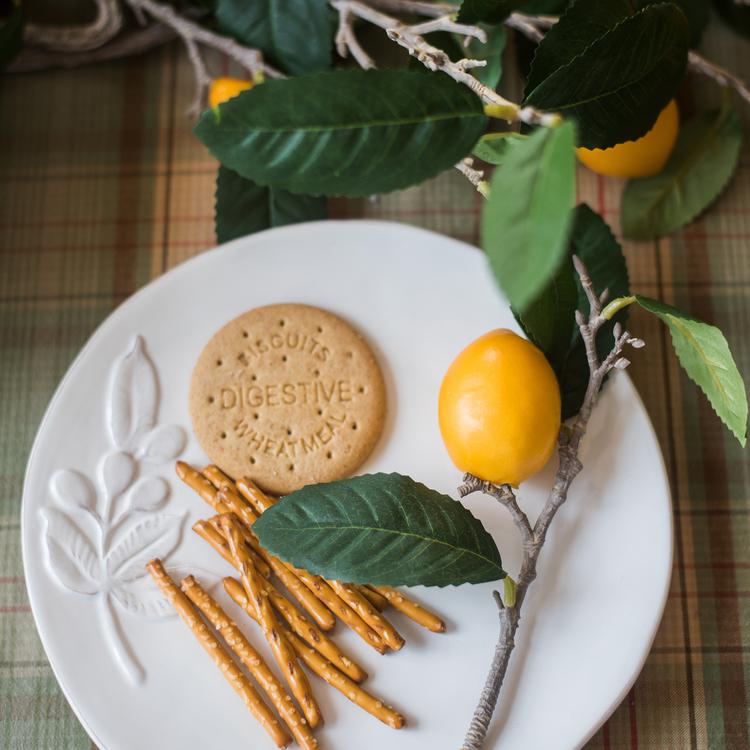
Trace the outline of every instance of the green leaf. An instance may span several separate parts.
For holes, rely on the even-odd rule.
[[[194,131],[216,158],[228,167],[259,184],[283,188],[297,193],[360,196],[408,187],[448,169],[469,153],[487,124],[480,99],[470,90],[441,73],[426,74],[403,70],[364,70],[348,69],[281,80],[269,80],[222,104],[217,111],[205,111]]]
[[[489,198],[483,209],[481,221],[481,243],[489,258],[494,274],[512,306],[521,313],[537,296],[555,273],[564,257],[572,205],[575,195],[574,124],[568,121],[556,128],[540,128],[510,151],[504,165],[493,174]]]
[[[718,416],[736,437],[744,448],[746,441],[748,406],[745,386],[731,353],[727,341],[719,328],[696,319],[660,301],[637,295],[635,300],[646,310],[658,316],[669,328],[674,348],[681,365],[690,379],[697,384],[707,397]]]
[[[627,268],[622,250],[606,222],[585,204],[579,204],[574,211],[566,259],[544,290],[522,314],[514,313],[525,334],[545,355],[556,374],[560,386],[562,401],[562,418],[566,419],[578,413],[588,384],[589,370],[585,349],[575,319],[576,309],[588,314],[590,306],[570,260],[573,254],[578,255],[586,265],[597,293],[601,294],[607,287],[612,298],[629,295],[629,284]],[[603,326],[597,338],[597,347],[602,358],[609,352],[615,322],[625,325],[627,318],[627,309],[623,309]]]
[[[244,178],[224,166],[220,166],[217,173],[215,201],[215,223],[217,239],[220,244],[236,238],[272,227],[327,218],[327,202],[325,198],[292,193],[282,189],[262,186]]]
[[[537,47],[526,84],[525,92],[527,96],[548,77],[561,67],[568,64],[587,49],[590,45],[632,14],[633,10],[630,0],[609,0],[605,2],[598,0],[578,0],[571,4],[556,24],[549,29]]]
[[[524,13],[531,15],[561,15],[569,4],[570,0],[528,0],[523,5],[521,9]]]
[[[25,17],[24,7],[20,4],[14,4],[9,16],[5,22],[0,27],[0,71],[6,68],[19,52],[23,43],[23,32]]]
[[[478,141],[473,150],[473,154],[477,157],[490,164],[495,165],[503,164],[507,159],[510,152],[519,145],[529,138],[519,133],[510,132],[499,132],[486,134]]]
[[[471,70],[472,74],[482,83],[495,90],[502,76],[502,56],[506,45],[507,35],[503,26],[495,26],[483,25],[482,27],[487,36],[487,41],[483,43],[476,39],[470,39],[469,44],[465,49],[462,56],[474,59],[485,60],[487,64],[483,67],[478,67]]]
[[[568,250],[570,257],[574,254],[581,258],[586,265],[596,293],[600,294],[608,288],[612,299],[630,294],[629,277],[625,258],[621,247],[606,222],[586,204],[580,204],[576,209]],[[566,419],[577,414],[583,401],[589,378],[589,369],[584,345],[574,319],[571,323],[572,342],[562,365],[559,377],[562,401],[562,418]],[[609,352],[615,323],[626,324],[629,312],[625,307],[602,326],[597,337],[597,349],[601,359]],[[576,273],[572,273],[578,292],[577,308],[585,314],[589,313],[589,304]]]
[[[739,117],[726,105],[723,109],[701,113],[682,127],[675,147],[662,172],[652,177],[630,180],[623,191],[621,207],[621,222],[624,236],[630,239],[648,240],[670,233],[689,223],[716,200],[729,182],[738,163],[742,139],[742,129]]]
[[[513,311],[517,321],[526,335],[544,354],[560,381],[563,368],[570,348],[575,326],[575,312],[578,306],[578,291],[570,263],[563,263],[542,292],[526,309],[522,314]]]
[[[463,0],[457,16],[458,23],[474,24],[478,23],[495,24],[501,23],[513,12],[524,4],[524,0]]]
[[[344,581],[382,585],[415,585],[442,586],[498,580],[505,576],[495,542],[479,521],[459,502],[403,475],[382,473],[361,476],[325,484],[309,485],[287,496],[263,514],[252,526],[262,545],[281,559],[325,577]]]
[[[708,0],[669,0],[681,9],[687,19],[690,37],[690,47],[697,47],[710,18],[710,8]],[[664,0],[639,0],[638,6],[643,7],[664,2]]]
[[[292,75],[311,73],[329,68],[331,64],[333,43],[331,13],[327,0],[241,0],[217,0],[215,16],[220,30],[234,37],[247,46],[260,49],[271,62],[279,66]]]
[[[687,61],[688,31],[684,15],[674,4],[666,4],[649,6],[621,21],[589,44],[573,58],[550,73],[527,94],[526,103],[540,109],[554,111],[577,120],[579,127],[579,144],[588,148],[606,148],[621,142],[638,138],[649,130],[662,110],[674,95],[682,79]],[[589,8],[600,17],[596,10],[601,0],[578,0],[565,15]],[[567,40],[555,35],[556,52],[547,54],[545,58],[565,58],[558,48]],[[539,44],[540,51],[547,40]]]

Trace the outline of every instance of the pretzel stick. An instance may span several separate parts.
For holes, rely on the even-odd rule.
[[[263,586],[274,608],[286,622],[289,629],[304,640],[330,662],[354,681],[361,682],[367,677],[367,673],[357,664],[342,652],[337,645],[302,615],[268,582],[264,582]],[[225,578],[225,587],[230,586],[240,593],[244,591],[240,582],[232,578]]]
[[[264,580],[263,585],[269,596],[271,603],[287,622],[291,628],[295,632],[356,682],[360,682],[367,677],[367,673],[355,662],[343,653],[333,641],[295,609],[282,594],[277,591],[270,582]],[[204,521],[200,521],[193,525],[193,530],[208,542],[232,565],[236,566],[234,558],[227,544],[224,536],[209,523]]]
[[[436,615],[401,592],[390,587],[382,586],[375,586],[374,588],[389,601],[391,605],[418,624],[433,632],[445,632],[445,623]]]
[[[332,580],[331,585],[336,592],[381,638],[392,650],[399,650],[404,646],[405,642],[403,638],[390,623],[380,613],[365,596],[360,593],[355,587],[350,584]]]
[[[335,624],[335,619],[330,611],[317,596],[305,586],[296,574],[294,569],[279,559],[271,555],[259,545],[257,550],[289,592],[310,615],[322,630],[331,630]],[[234,507],[234,499],[222,489],[217,495],[228,498],[226,504],[230,507]]]
[[[263,557],[263,549],[261,548],[257,539],[242,523],[237,519],[238,529],[244,539],[244,543],[253,564],[266,579],[270,578],[271,574],[271,568]],[[219,544],[223,546],[226,553],[229,557],[229,561],[233,563],[233,560],[221,527],[220,522],[221,515],[216,515],[204,521],[196,522],[206,524],[209,530],[208,532]]]
[[[210,629],[203,621],[189,600],[166,572],[160,560],[154,559],[147,564],[147,569],[159,588],[175,609],[182,620],[186,623],[202,646],[209,654],[227,680],[278,747],[286,747],[291,739],[274,714]]]
[[[240,575],[244,587],[249,598],[254,601],[263,632],[293,694],[296,698],[311,728],[317,727],[323,719],[306,675],[298,666],[296,655],[275,616],[267,595],[262,586],[260,576],[250,564],[242,563]]]
[[[200,585],[191,575],[181,581],[181,589],[197,607],[238,657],[268,696],[270,700],[286,723],[298,744],[307,750],[314,750],[318,745],[305,719],[301,716],[289,695],[260,655],[249,642],[233,620],[224,611],[220,606]]]
[[[188,464],[179,460],[175,466],[177,475],[182,481],[190,487],[208,504],[214,509],[216,513],[224,513],[231,512],[229,508],[221,502],[217,496],[218,493],[208,479]]]
[[[245,539],[266,562],[290,592],[323,630],[330,630],[335,624],[335,619],[331,613],[299,580],[280,560],[270,555],[262,548],[248,527],[258,518],[237,493],[220,493],[208,479],[184,462],[177,462],[176,469],[179,478],[198,493],[200,497],[220,514],[234,512],[245,524],[248,528],[242,528]]]
[[[365,710],[384,723],[396,729],[402,728],[405,724],[405,718],[373,696],[338,670],[335,666],[306,644],[296,634],[289,632],[287,636],[290,643],[298,655],[311,670],[330,685],[338,690],[348,699]],[[229,596],[251,617],[257,621],[257,615],[243,588],[233,578],[224,578],[224,587]]]
[[[240,573],[242,584],[250,601],[254,603],[259,622],[276,661],[312,729],[323,722],[319,707],[313,695],[306,675],[298,666],[296,656],[277,621],[270,603],[267,591],[263,587],[261,578],[253,566],[241,542],[238,525],[230,515],[222,515],[222,526],[230,549]]]
[[[372,622],[368,622],[359,609],[353,606],[351,601],[344,597],[333,582],[288,564],[300,580],[324,602],[328,608],[368,643],[381,653],[385,653],[383,633],[373,626]],[[263,493],[250,479],[242,478],[237,481],[236,486],[243,498],[253,505],[256,511],[261,514],[278,501]],[[399,635],[383,618],[378,616],[370,619],[382,621],[385,629],[390,628],[392,638],[393,648],[398,649],[403,645],[403,640]],[[373,606],[363,607],[362,596],[349,598],[356,600],[359,608],[366,608],[369,613]]]
[[[199,520],[192,527],[193,531],[206,541],[230,564],[234,565],[234,559],[221,532],[209,521]],[[270,568],[264,560],[253,550],[248,548],[247,550],[253,564],[264,578],[269,578],[271,573]]]
[[[368,585],[357,585],[356,587],[364,597],[365,596],[380,612],[386,609],[388,605],[388,600],[378,592]]]

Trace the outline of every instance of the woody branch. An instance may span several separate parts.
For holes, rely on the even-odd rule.
[[[552,488],[541,512],[533,525],[518,503],[515,491],[508,485],[498,486],[467,473],[458,491],[461,498],[478,490],[494,498],[508,510],[521,538],[523,550],[521,567],[517,578],[515,602],[506,607],[498,592],[494,592],[499,611],[499,635],[486,680],[463,743],[462,750],[479,750],[483,745],[501,690],[515,644],[515,636],[521,617],[521,610],[527,593],[537,574],[537,562],[551,524],[558,510],[566,501],[571,484],[582,468],[578,455],[581,441],[586,431],[592,411],[605,378],[614,369],[624,369],[630,363],[622,355],[626,345],[637,349],[644,345],[643,341],[632,336],[618,324],[614,326],[612,347],[607,356],[600,360],[596,346],[596,335],[607,320],[603,312],[608,293],[597,295],[583,261],[574,256],[573,262],[589,304],[589,313],[576,312],[576,321],[585,346],[589,369],[589,380],[581,409],[570,425],[562,425],[558,440],[558,467]]]

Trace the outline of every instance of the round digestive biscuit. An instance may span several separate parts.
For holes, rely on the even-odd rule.
[[[385,413],[385,389],[382,374],[372,351],[360,335],[339,317],[316,307],[298,304],[280,304],[256,308],[237,317],[216,333],[203,350],[195,366],[190,387],[190,412],[195,435],[212,462],[234,478],[249,476],[268,493],[283,495],[311,483],[332,481],[353,473],[370,454],[382,431]]]

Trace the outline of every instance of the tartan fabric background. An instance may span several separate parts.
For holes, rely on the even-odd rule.
[[[21,561],[19,516],[25,463],[39,422],[54,388],[95,326],[138,287],[182,261],[214,245],[212,218],[215,164],[192,135],[184,114],[192,94],[192,74],[181,46],[173,44],[139,58],[84,69],[0,77],[0,545],[0,746],[17,750],[87,749],[91,744],[58,688],[38,639],[26,596]],[[680,373],[663,327],[637,312],[632,327],[649,345],[635,356],[631,372],[655,425],[668,466],[674,499],[676,554],[671,592],[661,628],[643,673],[618,710],[587,746],[591,750],[750,748],[750,539],[748,535],[750,463],[694,386]],[[746,144],[734,185],[705,218],[675,236],[655,243],[626,244],[632,283],[635,290],[664,299],[724,329],[743,373],[750,377],[750,206],[750,151]],[[371,201],[331,201],[333,217],[377,217],[420,225],[476,243],[479,199],[461,176],[450,172],[419,187]],[[750,44],[714,24],[702,47],[714,59],[750,80]],[[581,170],[578,195],[618,226],[619,185]],[[691,78],[684,108],[717,100],[715,86]],[[208,58],[215,72],[228,70],[224,60]],[[750,122],[750,108],[743,106],[743,119]]]

